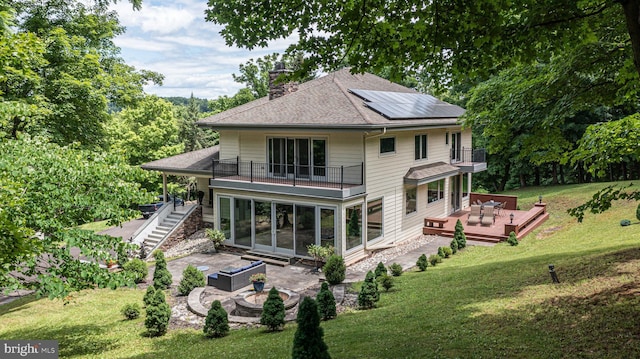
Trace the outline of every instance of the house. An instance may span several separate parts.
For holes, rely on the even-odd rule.
[[[148,163],[141,168],[169,174],[197,176],[199,189],[207,188],[203,204],[203,220],[224,231],[228,245],[307,259],[307,245],[332,245],[348,264],[364,257],[368,251],[421,236],[425,217],[445,217],[468,206],[473,173],[484,171],[486,166],[483,150],[472,150],[472,130],[462,128],[458,119],[465,111],[461,108],[370,74],[355,75],[344,69],[302,84],[273,81],[286,70],[281,66],[271,73],[271,95],[198,121],[198,125],[219,131],[220,145]]]

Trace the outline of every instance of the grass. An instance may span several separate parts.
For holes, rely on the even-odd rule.
[[[108,220],[104,220],[102,221],[97,221],[88,223],[78,226],[79,229],[81,229],[93,231],[96,233],[98,233],[107,229],[110,228],[107,224]]]
[[[640,234],[635,214],[637,203],[621,201],[604,214],[586,216],[582,225],[566,214],[566,209],[584,202],[604,184],[528,188],[511,194],[518,194],[520,207],[525,210],[542,196],[552,216],[544,225],[522,240],[519,246],[512,247],[505,243],[492,247],[470,247],[424,272],[408,272],[396,278],[396,286],[387,293],[382,293],[378,309],[366,311],[352,311],[322,324],[331,355],[335,358],[451,358],[455,357],[580,358],[607,358],[640,357],[640,326],[638,322],[640,307]],[[145,338],[143,318],[125,322],[119,312],[126,303],[141,302],[143,292],[137,289],[83,291],[66,307],[60,302],[27,298],[0,307],[0,339],[42,338],[60,340],[60,358],[283,358],[290,357],[295,324],[288,324],[283,332],[271,333],[258,329],[232,331],[228,337],[212,340],[193,330],[174,330],[159,338]],[[548,264],[554,264],[561,283],[552,285],[548,270]],[[621,227],[618,222],[624,218],[632,219],[632,226]]]

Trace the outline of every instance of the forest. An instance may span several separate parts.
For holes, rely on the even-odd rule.
[[[120,56],[113,39],[125,30],[106,0],[80,1],[0,0],[0,203],[0,288],[34,288],[42,295],[61,299],[73,291],[94,286],[113,287],[129,284],[132,280],[117,273],[103,274],[97,266],[82,264],[70,255],[69,247],[79,247],[84,255],[106,260],[113,249],[125,254],[127,245],[111,238],[76,229],[77,225],[104,218],[114,226],[136,216],[135,204],[147,202],[159,191],[159,175],[140,170],[139,164],[217,144],[217,133],[194,126],[197,120],[267,95],[267,74],[277,60],[286,62],[294,71],[295,80],[304,81],[325,72],[348,66],[355,72],[370,72],[466,108],[463,125],[474,130],[474,147],[488,149],[488,170],[474,177],[475,190],[497,192],[520,187],[638,179],[640,175],[640,117],[638,113],[638,55],[640,51],[637,28],[638,2],[550,1],[542,5],[532,0],[518,3],[485,0],[463,9],[458,1],[426,3],[411,1],[370,2],[353,0],[340,5],[314,1],[276,7],[256,6],[247,0],[209,0],[206,21],[224,26],[221,34],[228,43],[249,49],[297,31],[301,39],[284,54],[274,54],[242,64],[233,79],[246,86],[235,95],[203,100],[192,96],[163,98],[144,93],[144,84],[161,84],[164,75],[130,66]],[[188,178],[172,178],[171,192],[180,192],[191,183]],[[130,4],[144,12],[144,4],[137,0]]]

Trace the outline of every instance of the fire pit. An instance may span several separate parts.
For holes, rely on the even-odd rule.
[[[247,291],[239,294],[233,298],[235,305],[235,309],[231,314],[235,316],[250,317],[260,317],[262,313],[264,303],[268,297],[268,291],[261,292]],[[297,293],[284,289],[279,289],[279,296],[284,300],[285,312],[293,308],[298,304],[300,297]]]

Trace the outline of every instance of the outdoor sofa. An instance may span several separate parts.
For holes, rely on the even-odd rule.
[[[227,268],[207,276],[207,284],[209,285],[225,291],[235,291],[246,286],[251,285],[250,276],[257,273],[266,273],[266,265],[263,261],[259,260],[245,266],[237,268]]]

